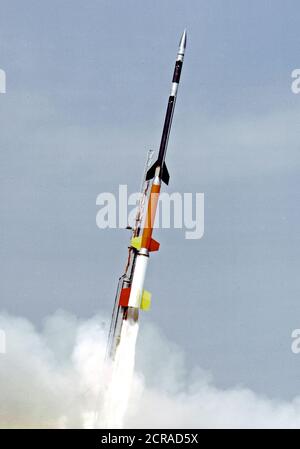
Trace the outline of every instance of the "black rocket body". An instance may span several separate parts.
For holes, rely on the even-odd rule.
[[[186,45],[186,31],[184,31],[179,44],[179,49],[177,55],[172,81],[172,85],[167,107],[159,151],[158,158],[148,171],[146,176],[146,180],[150,180],[156,175],[164,182],[168,185],[170,176],[166,165],[165,160],[169,137],[176,101],[178,88],[180,80],[181,72],[183,64],[184,56]]]

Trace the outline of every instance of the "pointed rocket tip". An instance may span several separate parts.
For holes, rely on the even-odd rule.
[[[179,45],[179,53],[184,53],[186,47],[187,35],[186,29],[184,29],[184,31],[181,37]]]

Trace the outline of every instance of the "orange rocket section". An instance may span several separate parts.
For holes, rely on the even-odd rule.
[[[153,228],[155,220],[156,213],[157,207],[161,186],[160,184],[153,184],[152,185],[148,203],[147,212],[142,237],[141,247],[146,248],[150,251],[154,251],[158,249],[157,245],[159,246],[158,242],[152,239]]]

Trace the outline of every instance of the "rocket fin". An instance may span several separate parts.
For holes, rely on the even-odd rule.
[[[143,290],[143,294],[142,296],[140,308],[145,311],[148,311],[150,309],[151,305],[151,296],[152,296],[150,292],[146,290]]]
[[[164,161],[164,163],[162,173],[162,180],[167,186],[169,183],[170,176],[166,165]]]
[[[150,168],[147,173],[146,175],[146,179],[147,181],[153,178],[154,178],[155,174],[156,168],[159,167],[159,160],[157,160]],[[170,176],[166,165],[164,161],[162,171],[162,181],[166,184],[168,185],[169,183]]]
[[[150,252],[158,251],[160,246],[160,243],[155,240],[151,238],[149,249]]]
[[[140,237],[133,237],[131,240],[131,247],[136,248],[134,249],[140,250],[141,248],[142,240],[142,236],[138,236]],[[150,244],[149,251],[151,252],[158,251],[160,246],[160,243],[153,239],[151,239]]]
[[[158,166],[158,160],[156,160],[156,161],[150,168],[147,172],[146,177],[146,181],[147,181],[154,178],[156,169]]]
[[[131,240],[131,246],[136,249],[138,250],[142,249],[141,248],[142,237],[140,236],[138,237],[133,237]]]

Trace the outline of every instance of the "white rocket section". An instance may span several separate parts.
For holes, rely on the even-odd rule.
[[[144,286],[144,282],[148,263],[149,258],[148,255],[144,255],[143,253],[139,253],[136,258],[135,266],[132,283],[131,288],[128,305],[130,307],[139,308],[141,303],[142,294]]]
[[[174,96],[175,98],[177,96],[178,84],[178,83],[173,82],[172,85],[171,89],[170,96]]]

